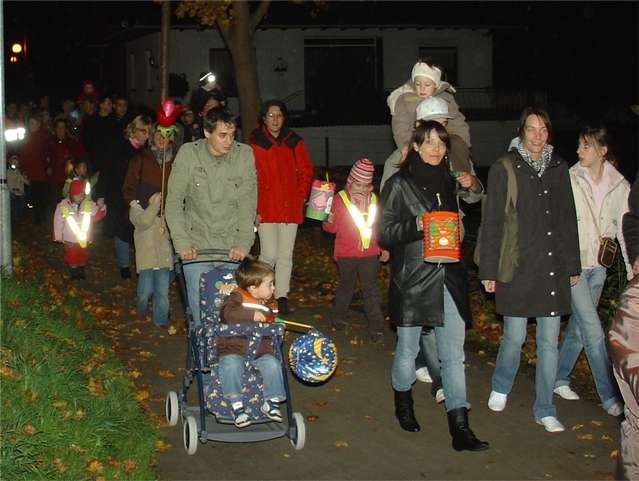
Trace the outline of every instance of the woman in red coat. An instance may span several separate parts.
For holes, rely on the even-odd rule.
[[[278,301],[279,313],[288,314],[287,296],[290,289],[290,280],[292,269],[292,256],[298,225],[303,222],[303,207],[309,193],[313,174],[313,166],[302,138],[286,126],[287,109],[283,101],[271,100],[263,104],[258,127],[251,133],[248,142],[254,153],[257,173],[258,189],[257,219],[261,253],[259,259],[275,267],[275,296]]]

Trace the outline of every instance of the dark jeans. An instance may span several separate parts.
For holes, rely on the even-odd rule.
[[[31,196],[31,202],[33,206],[34,223],[39,224],[43,222],[46,218],[46,211],[49,200],[49,184],[46,182],[40,182],[32,181],[30,186]]]
[[[331,320],[336,323],[344,323],[347,317],[348,310],[353,296],[358,275],[363,295],[365,312],[369,325],[369,332],[372,334],[383,330],[383,315],[381,309],[381,300],[379,292],[378,279],[380,264],[377,256],[359,257],[345,257],[337,259],[339,274],[339,285],[336,291],[336,297],[334,306],[331,316]]]

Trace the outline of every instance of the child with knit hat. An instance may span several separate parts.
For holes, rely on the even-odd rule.
[[[86,278],[84,268],[88,260],[88,244],[91,240],[91,224],[104,218],[106,210],[103,198],[99,198],[96,204],[86,195],[87,187],[86,181],[82,179],[74,179],[69,186],[68,196],[57,205],[54,217],[53,236],[55,241],[64,244],[64,261],[69,267],[71,280]]]
[[[410,80],[396,89],[388,96],[387,101],[392,117],[392,130],[394,139],[398,149],[406,147],[410,142],[415,126],[417,105],[422,101],[430,97],[437,97],[447,102],[450,116],[447,127],[448,133],[458,135],[470,149],[471,144],[469,127],[465,120],[465,116],[461,113],[453,95],[456,91],[454,87],[441,79],[442,73],[440,69],[425,62],[419,61],[413,67]]]
[[[335,304],[331,316],[332,327],[349,331],[350,327],[346,320],[348,309],[351,303],[357,278],[359,278],[364,300],[364,307],[369,326],[369,334],[372,341],[377,342],[383,341],[383,317],[378,282],[380,262],[386,262],[389,257],[388,251],[382,250],[377,243],[375,231],[377,222],[377,197],[373,192],[373,183],[374,165],[368,158],[356,161],[348,176],[345,189],[339,192],[334,199],[330,216],[321,226],[327,232],[336,234],[334,250],[334,258],[337,262],[339,274],[339,286],[336,292]]]

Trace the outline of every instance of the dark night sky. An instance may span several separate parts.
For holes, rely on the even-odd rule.
[[[296,4],[281,1],[273,3],[265,22],[276,24],[373,24],[385,23],[396,24],[415,23],[415,19],[423,19],[420,23],[430,25],[479,25],[494,26],[494,88],[534,88],[546,90],[554,97],[560,97],[568,104],[583,109],[585,105],[597,108],[610,103],[624,105],[638,102],[638,2],[385,2],[381,1],[327,2],[327,7],[315,18],[309,14],[315,4],[311,2]],[[117,86],[118,80],[108,78],[109,67],[101,66],[100,48],[114,33],[122,32],[127,26],[158,23],[160,6],[149,0],[133,2],[4,2],[5,45],[27,34],[31,75],[22,72],[18,77],[9,68],[6,89],[8,98],[35,97],[38,93],[49,91],[56,96],[76,94],[83,79],[92,78],[107,88]]]

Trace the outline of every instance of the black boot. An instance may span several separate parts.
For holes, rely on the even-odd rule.
[[[72,280],[77,280],[79,279],[79,275],[78,268],[75,266],[71,266],[73,267],[69,267],[69,272],[71,281]]]
[[[412,432],[417,432],[421,429],[415,417],[413,407],[412,390],[406,391],[394,391],[395,407],[395,415],[399,422],[402,429]]]
[[[86,279],[85,268],[83,264],[82,266],[78,266],[77,271],[78,269],[78,279],[84,280]]]
[[[449,428],[449,431],[452,437],[452,445],[455,450],[460,451],[464,450],[475,451],[479,451],[488,449],[489,443],[478,439],[469,427],[468,420],[468,412],[467,408],[458,408],[447,412]]]
[[[131,273],[129,267],[124,267],[120,268],[120,274],[122,279],[127,279],[131,278]]]

